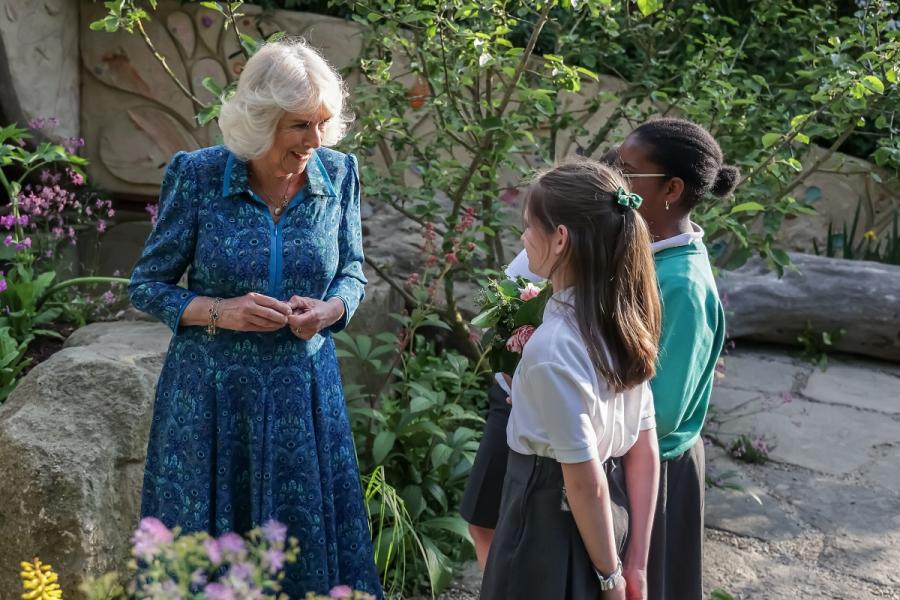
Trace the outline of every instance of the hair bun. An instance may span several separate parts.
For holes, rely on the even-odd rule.
[[[718,197],[724,197],[731,193],[736,187],[740,173],[739,169],[733,166],[727,165],[723,165],[718,171],[714,182],[711,189],[712,194]]]

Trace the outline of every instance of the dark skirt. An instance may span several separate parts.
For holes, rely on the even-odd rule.
[[[573,517],[564,498],[562,469],[560,463],[552,459],[510,451],[498,525],[490,550],[480,596],[481,600],[597,600],[600,596],[599,583]],[[611,502],[616,543],[620,558],[625,552],[629,520],[624,469],[619,459],[610,459],[605,464]]]
[[[492,529],[496,528],[501,502],[501,494],[507,466],[507,456],[508,450],[506,432],[511,406],[507,401],[508,394],[496,383],[488,392],[489,408],[482,438],[472,468],[459,509],[462,518],[470,524],[485,528]]]
[[[701,437],[693,446],[677,457],[661,463],[659,492],[650,545],[647,576],[649,600],[699,600],[703,599],[702,566],[704,527],[705,465],[705,453]]]

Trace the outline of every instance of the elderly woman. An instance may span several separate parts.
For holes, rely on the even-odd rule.
[[[283,589],[293,598],[344,584],[381,596],[352,437],[331,333],[343,330],[364,295],[357,159],[323,147],[338,142],[347,127],[342,79],[317,52],[298,39],[267,44],[245,65],[236,94],[222,106],[219,122],[225,145],[174,155],[163,178],[158,219],[133,273],[129,290],[133,305],[166,323],[175,332],[158,383],[145,472],[141,513],[187,531],[245,532],[272,519],[284,523],[302,547],[298,563],[288,567]],[[187,269],[187,289],[176,286]]]

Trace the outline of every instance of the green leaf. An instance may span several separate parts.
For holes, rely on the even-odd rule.
[[[495,326],[499,315],[498,314],[498,307],[495,306],[485,311],[478,315],[471,321],[471,325],[478,328],[484,329]]]
[[[788,254],[784,250],[778,249],[772,249],[771,252],[772,259],[776,262],[775,263],[783,267],[789,266],[792,262]]]
[[[410,401],[409,410],[414,413],[422,412],[430,409],[436,403],[435,399],[423,396],[417,396]]]
[[[769,132],[763,135],[761,139],[763,147],[768,148],[772,146],[778,142],[782,138],[782,134]]]
[[[808,135],[801,133],[797,133],[795,136],[795,140],[796,140],[801,143],[805,144],[809,144],[810,143],[810,139]]]
[[[733,207],[729,213],[729,215],[739,214],[745,212],[753,212],[764,211],[765,207],[761,204],[757,202],[750,201],[739,204]]]
[[[393,448],[396,440],[396,434],[390,431],[381,431],[376,437],[373,446],[373,459],[376,464],[382,464],[384,460]]]
[[[468,523],[459,517],[449,516],[444,516],[426,520],[422,524],[423,528],[430,529],[437,529],[447,531],[456,535],[465,541],[471,540],[468,530]]]
[[[444,443],[440,443],[435,445],[431,453],[431,460],[434,467],[438,468],[447,464],[454,450]]]
[[[882,81],[877,77],[873,75],[868,75],[862,79],[861,83],[869,90],[878,94],[883,94],[885,89]]]
[[[637,6],[641,13],[644,17],[648,16],[662,9],[663,5],[662,0],[637,0]]]

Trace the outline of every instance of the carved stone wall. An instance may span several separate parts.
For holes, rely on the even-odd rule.
[[[175,151],[195,149],[220,142],[220,134],[214,123],[200,129],[193,117],[198,108],[180,90],[154,56],[140,35],[90,31],[89,24],[105,14],[103,3],[81,0],[81,62],[84,100],[81,119],[87,157],[90,161],[89,171],[95,185],[117,193],[156,195],[166,163]],[[223,29],[223,16],[199,3],[160,2],[155,18],[146,25],[148,35],[173,72],[200,101],[207,102],[212,95],[201,85],[204,78],[209,77],[222,86],[238,77],[245,61],[233,31]],[[302,36],[322,51],[328,60],[338,68],[354,64],[361,50],[361,38],[358,25],[326,16],[278,10],[256,23],[259,7],[245,6],[241,9],[246,15],[238,22],[242,30],[260,35],[281,31]]]
[[[57,117],[60,123],[53,133],[60,137],[72,137],[79,134],[79,122],[78,3],[71,0],[1,0],[0,5],[0,104],[7,119],[22,126],[32,119],[40,117]]]

